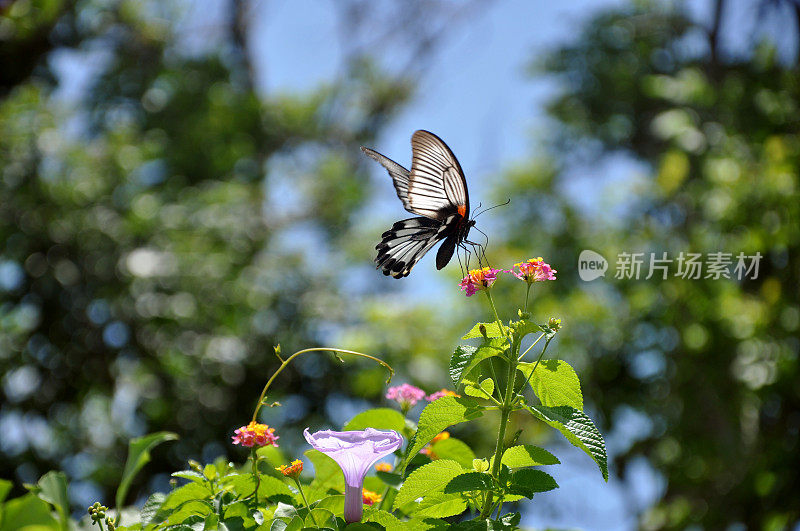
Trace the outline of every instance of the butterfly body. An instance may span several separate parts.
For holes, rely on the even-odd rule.
[[[411,171],[374,150],[362,147],[365,154],[377,161],[389,172],[398,196],[406,210],[419,216],[395,222],[391,229],[382,234],[382,240],[376,247],[378,254],[375,261],[384,274],[399,278],[407,276],[416,263],[436,244],[443,241],[436,258],[436,269],[441,269],[449,263],[457,247],[466,241],[470,228],[476,223],[469,219],[469,200],[465,177],[458,161],[450,149],[439,137],[427,131],[419,130],[412,135],[412,164]]]

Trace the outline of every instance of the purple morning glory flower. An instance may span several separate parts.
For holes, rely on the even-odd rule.
[[[371,466],[377,461],[395,451],[402,444],[402,437],[394,430],[383,431],[370,428],[361,431],[348,431],[340,432],[329,430],[319,431],[313,434],[309,433],[309,429],[304,430],[304,436],[312,447],[334,459],[343,471],[345,482],[345,494],[344,519],[349,523],[361,521],[363,509],[362,489],[364,477]]]

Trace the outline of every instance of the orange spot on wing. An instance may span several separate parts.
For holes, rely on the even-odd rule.
[[[466,217],[466,206],[464,205],[458,205],[457,208],[457,210],[460,216],[462,217]]]

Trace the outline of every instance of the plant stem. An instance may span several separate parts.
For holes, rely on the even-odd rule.
[[[527,353],[547,334],[543,333],[536,340],[527,348],[525,352],[518,357],[518,361],[521,361],[522,357],[523,359]]]
[[[525,301],[523,312],[527,313],[528,303],[530,293],[532,285],[533,285],[530,281],[527,286]]]
[[[262,391],[252,417],[253,422],[257,422],[257,416],[261,408],[268,389],[275,379],[294,358],[302,354],[310,352],[334,352],[344,354],[348,354],[365,358],[370,359],[384,366],[390,373],[389,382],[395,373],[392,367],[385,362],[375,357],[358,352],[334,348],[324,347],[315,347],[301,350],[296,352],[286,359],[282,363],[269,379]]]
[[[252,473],[255,481],[254,500],[257,507],[258,504],[258,492],[260,485],[260,476],[258,472],[258,459],[257,450],[254,446],[251,450],[252,464]]]
[[[512,400],[514,389],[517,362],[516,355],[519,346],[512,340],[510,355],[508,361],[508,374],[506,391],[503,403],[501,409],[501,417],[492,469],[492,476],[497,480],[501,467],[501,461],[504,448],[504,443],[505,435],[512,407]],[[484,518],[488,515],[493,511],[493,495],[490,491],[488,494],[480,516]]]
[[[293,478],[297,486],[304,503],[316,527],[318,528],[320,527],[315,518],[311,510],[309,503],[308,503],[299,480],[299,478]]]

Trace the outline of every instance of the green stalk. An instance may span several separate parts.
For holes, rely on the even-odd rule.
[[[257,507],[258,504],[258,492],[260,485],[260,476],[258,472],[258,459],[257,450],[255,446],[251,448],[252,466],[252,473],[255,481],[254,500]]]
[[[384,366],[390,373],[389,382],[395,373],[392,367],[385,362],[375,357],[358,352],[334,348],[324,347],[315,347],[301,350],[296,352],[285,360],[282,360],[282,363],[269,379],[262,391],[252,417],[252,421],[256,423],[258,414],[261,408],[268,389],[275,379],[294,358],[302,354],[310,352],[330,352],[353,355],[370,359]]]
[[[501,467],[501,461],[504,448],[504,443],[505,435],[511,411],[513,410],[512,401],[515,381],[517,360],[516,355],[519,346],[512,341],[511,350],[508,362],[509,369],[505,397],[501,409],[501,417],[492,469],[492,476],[497,480]],[[489,492],[481,512],[481,517],[484,518],[491,514],[493,510],[493,493]]]
[[[308,503],[299,480],[299,478],[293,478],[296,484],[300,494],[312,520],[317,528],[320,527],[312,513],[309,503]]]
[[[536,340],[527,348],[525,352],[518,357],[518,361],[520,361],[546,334],[542,333]]]
[[[532,285],[533,285],[532,282],[528,282],[526,293],[525,302],[523,312],[527,314],[528,302],[530,293]]]

